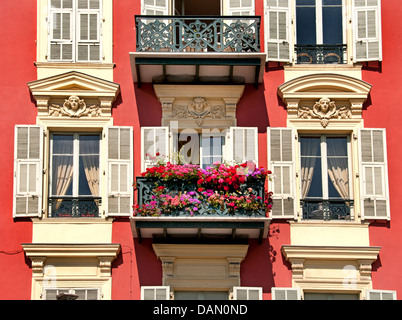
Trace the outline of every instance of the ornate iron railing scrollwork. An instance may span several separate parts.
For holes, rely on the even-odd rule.
[[[253,16],[153,16],[139,15],[135,16],[137,52],[157,52],[161,51],[166,52],[260,52],[260,17]]]
[[[168,194],[171,196],[180,195],[186,193],[192,192],[194,199],[198,199],[200,202],[197,206],[197,211],[191,213],[183,208],[178,207],[170,211],[162,211],[160,215],[165,216],[237,216],[266,217],[265,207],[264,209],[265,189],[264,187],[265,181],[262,180],[248,181],[240,186],[236,193],[239,197],[246,194],[249,195],[253,195],[259,199],[258,210],[247,210],[243,208],[237,208],[229,207],[226,203],[221,206],[217,205],[214,205],[207,201],[207,197],[197,189],[197,181],[175,180],[165,181],[141,177],[137,177],[136,181],[137,191],[137,202],[139,206],[150,203],[155,198],[155,194],[154,190],[158,187],[164,186],[164,193]]]
[[[49,197],[49,213],[50,217],[58,217],[56,218],[65,217],[79,218],[82,217],[99,217],[99,207],[101,203],[101,197]]]
[[[346,63],[346,57],[345,59],[347,45],[342,44],[337,45],[295,45],[295,50],[297,59],[296,63],[301,64],[342,64]]]
[[[353,200],[347,199],[333,199],[329,200],[317,199],[302,199],[301,204],[303,212],[303,219],[307,220],[311,219],[326,220],[350,220],[352,217],[353,204]]]

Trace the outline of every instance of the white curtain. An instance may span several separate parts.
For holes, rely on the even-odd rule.
[[[73,142],[71,138],[67,136],[57,137],[55,136],[53,148],[53,152],[54,154],[52,160],[53,161],[52,165],[53,169],[52,178],[52,195],[57,196],[64,196],[69,189],[73,179],[73,158],[72,154],[73,148]],[[60,206],[62,201],[58,201],[56,205],[57,210]]]
[[[317,139],[313,138],[311,139],[303,139],[303,145],[301,173],[301,185],[302,199],[306,198],[309,192],[311,186],[312,180],[314,173],[314,168],[318,157],[316,157],[319,146],[320,148],[320,143],[317,143]]]
[[[336,155],[343,154],[337,149],[341,147],[338,143],[327,143],[328,161],[328,175],[335,188],[339,194],[343,199],[349,199],[349,192],[348,169],[348,159],[342,156],[336,157],[331,156]]]
[[[92,196],[98,196],[99,194],[99,139],[80,139],[80,152],[85,174]]]

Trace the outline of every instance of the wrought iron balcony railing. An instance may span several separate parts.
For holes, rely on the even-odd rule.
[[[145,204],[151,206],[136,215],[149,216],[196,216],[208,217],[217,216],[228,216],[266,217],[266,212],[264,202],[266,196],[264,186],[265,180],[248,181],[240,186],[238,190],[224,195],[216,191],[208,190],[200,191],[197,187],[196,181],[177,180],[175,181],[165,181],[148,179],[144,177],[137,177],[136,181],[137,185],[137,200],[138,206],[144,208]],[[158,188],[163,190],[162,198],[157,192]],[[157,214],[153,214],[155,209],[157,210]],[[164,196],[168,194],[169,200]],[[176,201],[176,205],[170,205]],[[165,205],[168,201],[169,205]]]
[[[81,217],[99,217],[99,206],[101,203],[101,197],[49,197],[50,217],[72,217],[76,218]]]
[[[334,220],[348,220],[352,218],[353,200],[347,199],[333,199],[329,200],[317,199],[302,199],[301,204],[303,212],[303,219]]]
[[[295,45],[295,50],[297,57],[297,64],[342,64],[346,63],[346,50],[347,46],[343,44],[338,45]]]
[[[260,17],[254,16],[149,16],[135,16],[137,52],[151,51],[156,52],[160,51],[167,52],[260,52]]]

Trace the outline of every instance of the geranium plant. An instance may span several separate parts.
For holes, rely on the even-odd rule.
[[[263,187],[266,177],[270,178],[271,172],[262,168],[257,168],[254,163],[250,162],[230,166],[222,163],[216,163],[212,166],[204,169],[196,165],[186,164],[181,165],[168,163],[146,169],[141,175],[155,184],[150,201],[142,205],[134,204],[134,216],[155,216],[187,213],[191,215],[200,214],[208,214],[212,211],[218,210],[231,215],[241,211],[249,214],[263,212],[268,215],[270,211],[272,201],[270,192],[264,192],[263,197],[259,190]],[[169,190],[168,185],[173,181],[187,184],[185,190],[177,191]],[[188,190],[189,185],[194,186],[193,190]]]

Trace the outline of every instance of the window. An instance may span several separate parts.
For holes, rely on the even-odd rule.
[[[99,295],[99,289],[75,289],[62,288],[58,289],[45,289],[44,292],[45,300],[100,300]]]
[[[323,136],[301,136],[300,141],[301,181],[301,199],[303,207],[303,219],[349,219],[351,215],[352,203],[350,199],[350,181],[348,136]]]
[[[228,300],[228,292],[222,291],[175,291],[174,294],[174,300]]]
[[[298,45],[314,45],[318,44],[331,45],[338,45],[343,43],[342,0],[296,0],[296,20],[297,42]],[[316,21],[316,24],[311,23],[311,21]]]
[[[195,164],[197,164],[204,168],[211,165],[217,161],[221,163],[225,161],[240,163],[248,161],[254,161],[258,166],[258,136],[256,127],[232,127],[225,129],[206,129],[198,130],[189,128],[187,129],[172,129],[171,142],[169,138],[169,127],[142,127],[142,170],[144,171],[155,164],[155,159],[162,157],[166,161]]]
[[[305,292],[304,295],[304,300],[359,300],[359,294],[343,293],[321,293]]]
[[[60,134],[54,133],[51,139],[51,155],[50,164],[51,168],[50,183],[50,195],[49,199],[50,213],[51,217],[81,217],[86,216],[91,217],[95,217],[99,215],[99,172],[100,138],[98,134],[86,134],[82,133],[66,134]]]
[[[101,24],[102,20],[101,11],[101,5],[102,1],[98,0],[51,0],[49,7],[50,33],[49,44],[49,54],[48,59],[52,61],[92,62],[96,62],[101,60]]]
[[[267,60],[276,61],[315,64],[339,64],[351,62],[376,61],[382,61],[381,38],[381,0],[265,0],[266,12],[265,10]],[[347,28],[346,21],[350,21],[352,28]],[[346,39],[352,39],[349,43]]]
[[[181,162],[200,165],[204,169],[216,162],[223,163],[223,158],[225,143],[225,132],[217,129],[213,131],[207,129],[200,133],[192,129],[185,129],[175,136],[177,140],[178,157]]]

